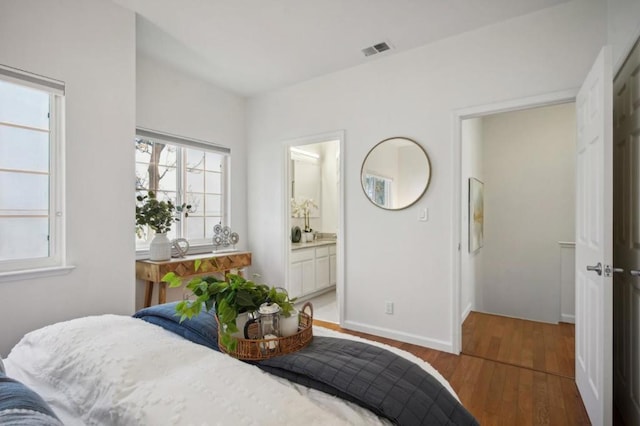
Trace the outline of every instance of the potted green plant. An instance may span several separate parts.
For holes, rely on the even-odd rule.
[[[261,304],[270,301],[278,304],[282,315],[286,318],[297,312],[293,304],[296,299],[289,299],[287,292],[283,288],[270,287],[264,284],[259,284],[235,274],[228,274],[225,281],[214,276],[196,277],[190,280],[185,286],[196,296],[193,300],[183,300],[176,305],[176,312],[180,317],[180,321],[199,315],[203,308],[208,311],[214,308],[221,328],[220,333],[221,343],[231,351],[235,350],[237,346],[237,337],[243,337],[241,328],[248,319],[248,314],[258,310]],[[182,285],[182,279],[171,271],[162,278],[171,287],[178,287]],[[196,271],[200,269],[201,261],[195,260],[195,267]]]
[[[158,200],[154,191],[149,191],[147,195],[138,195],[136,198],[137,202],[136,209],[136,233],[140,236],[144,234],[146,225],[155,232],[155,234],[150,244],[149,252],[150,260],[158,261],[171,259],[171,244],[166,234],[169,232],[174,221],[181,221],[175,214],[184,212],[186,217],[192,205],[183,204],[179,206],[174,205],[171,200],[163,201]]]

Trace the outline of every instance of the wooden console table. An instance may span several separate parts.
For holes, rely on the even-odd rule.
[[[193,255],[189,255],[183,258],[175,258],[165,261],[136,260],[136,278],[146,281],[144,307],[150,307],[155,282],[159,284],[158,301],[159,304],[166,303],[166,295],[167,283],[160,280],[167,272],[173,272],[178,276],[182,278],[189,278],[218,272],[222,272],[226,275],[230,270],[242,268],[251,265],[251,252],[228,252],[226,253],[208,253]],[[198,272],[195,271],[194,261],[201,260],[202,263]]]

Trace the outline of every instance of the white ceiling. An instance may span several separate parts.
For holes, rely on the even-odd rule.
[[[137,26],[137,42],[139,51],[153,58],[159,59],[237,93],[248,96],[285,86],[408,50],[450,36],[562,3],[569,0],[179,0],[111,0],[138,13]],[[394,49],[365,58],[360,50],[382,41],[388,42]]]

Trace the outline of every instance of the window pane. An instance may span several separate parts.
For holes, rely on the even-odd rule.
[[[44,175],[23,173],[5,172],[0,172],[0,212],[3,210],[42,210],[48,212],[49,204],[49,175]]]
[[[200,170],[193,170],[187,172],[186,177],[186,189],[190,192],[194,192],[203,193],[205,189],[204,180],[204,172]]]
[[[170,191],[160,190],[156,192],[156,198],[161,201],[170,201],[175,204],[176,200],[176,192],[174,191]]]
[[[217,153],[211,152],[206,152],[205,169],[209,171],[215,171],[219,172],[222,171],[225,155]]]
[[[34,258],[43,258],[49,256],[48,225],[48,218],[6,218],[0,217],[0,245],[0,260],[14,260]]]
[[[161,167],[159,173],[160,171],[159,178],[159,185],[158,190],[165,191],[170,191],[174,192],[177,190],[176,171],[176,167],[169,167],[165,168]]]
[[[49,129],[49,94],[41,91],[0,80],[0,121],[32,127],[45,129]]]
[[[205,216],[213,216],[220,217],[222,214],[222,197],[219,195],[205,195]]]
[[[214,193],[218,194],[222,193],[221,182],[221,173],[206,172],[206,193]]]
[[[136,190],[148,190],[149,188],[148,164],[144,164],[136,163],[135,167],[136,173]]]
[[[189,217],[194,216],[203,216],[204,212],[204,203],[202,194],[188,192],[185,202],[191,206],[191,212],[189,213]]]
[[[186,164],[188,170],[193,169],[202,170],[204,169],[205,153],[201,150],[197,150],[186,148]]]
[[[160,149],[160,157],[158,162],[159,166],[165,166],[176,167],[177,163],[177,149],[174,145],[164,144],[155,143],[156,149]]]
[[[136,154],[136,158],[135,156],[137,162],[148,162],[151,155],[151,152],[153,148],[153,142],[147,139],[136,137],[135,140]]]
[[[30,130],[0,125],[0,168],[47,172],[49,171],[49,133]]]
[[[190,215],[184,222],[186,234],[185,238],[188,240],[202,240],[205,236],[204,221],[204,217],[194,217]]]

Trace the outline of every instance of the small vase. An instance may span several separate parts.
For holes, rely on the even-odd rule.
[[[171,243],[166,234],[167,233],[156,233],[150,244],[149,251],[149,256],[150,260],[155,261],[162,261],[171,259]]]
[[[281,333],[283,337],[288,337],[297,333],[299,326],[299,312],[294,309],[289,317],[282,316],[280,319],[280,323]]]
[[[249,319],[249,315],[248,311],[243,313],[239,313],[236,318],[235,322],[238,329],[238,331],[234,333],[231,334],[232,337],[241,338],[245,338],[244,331],[245,325],[248,321]]]

